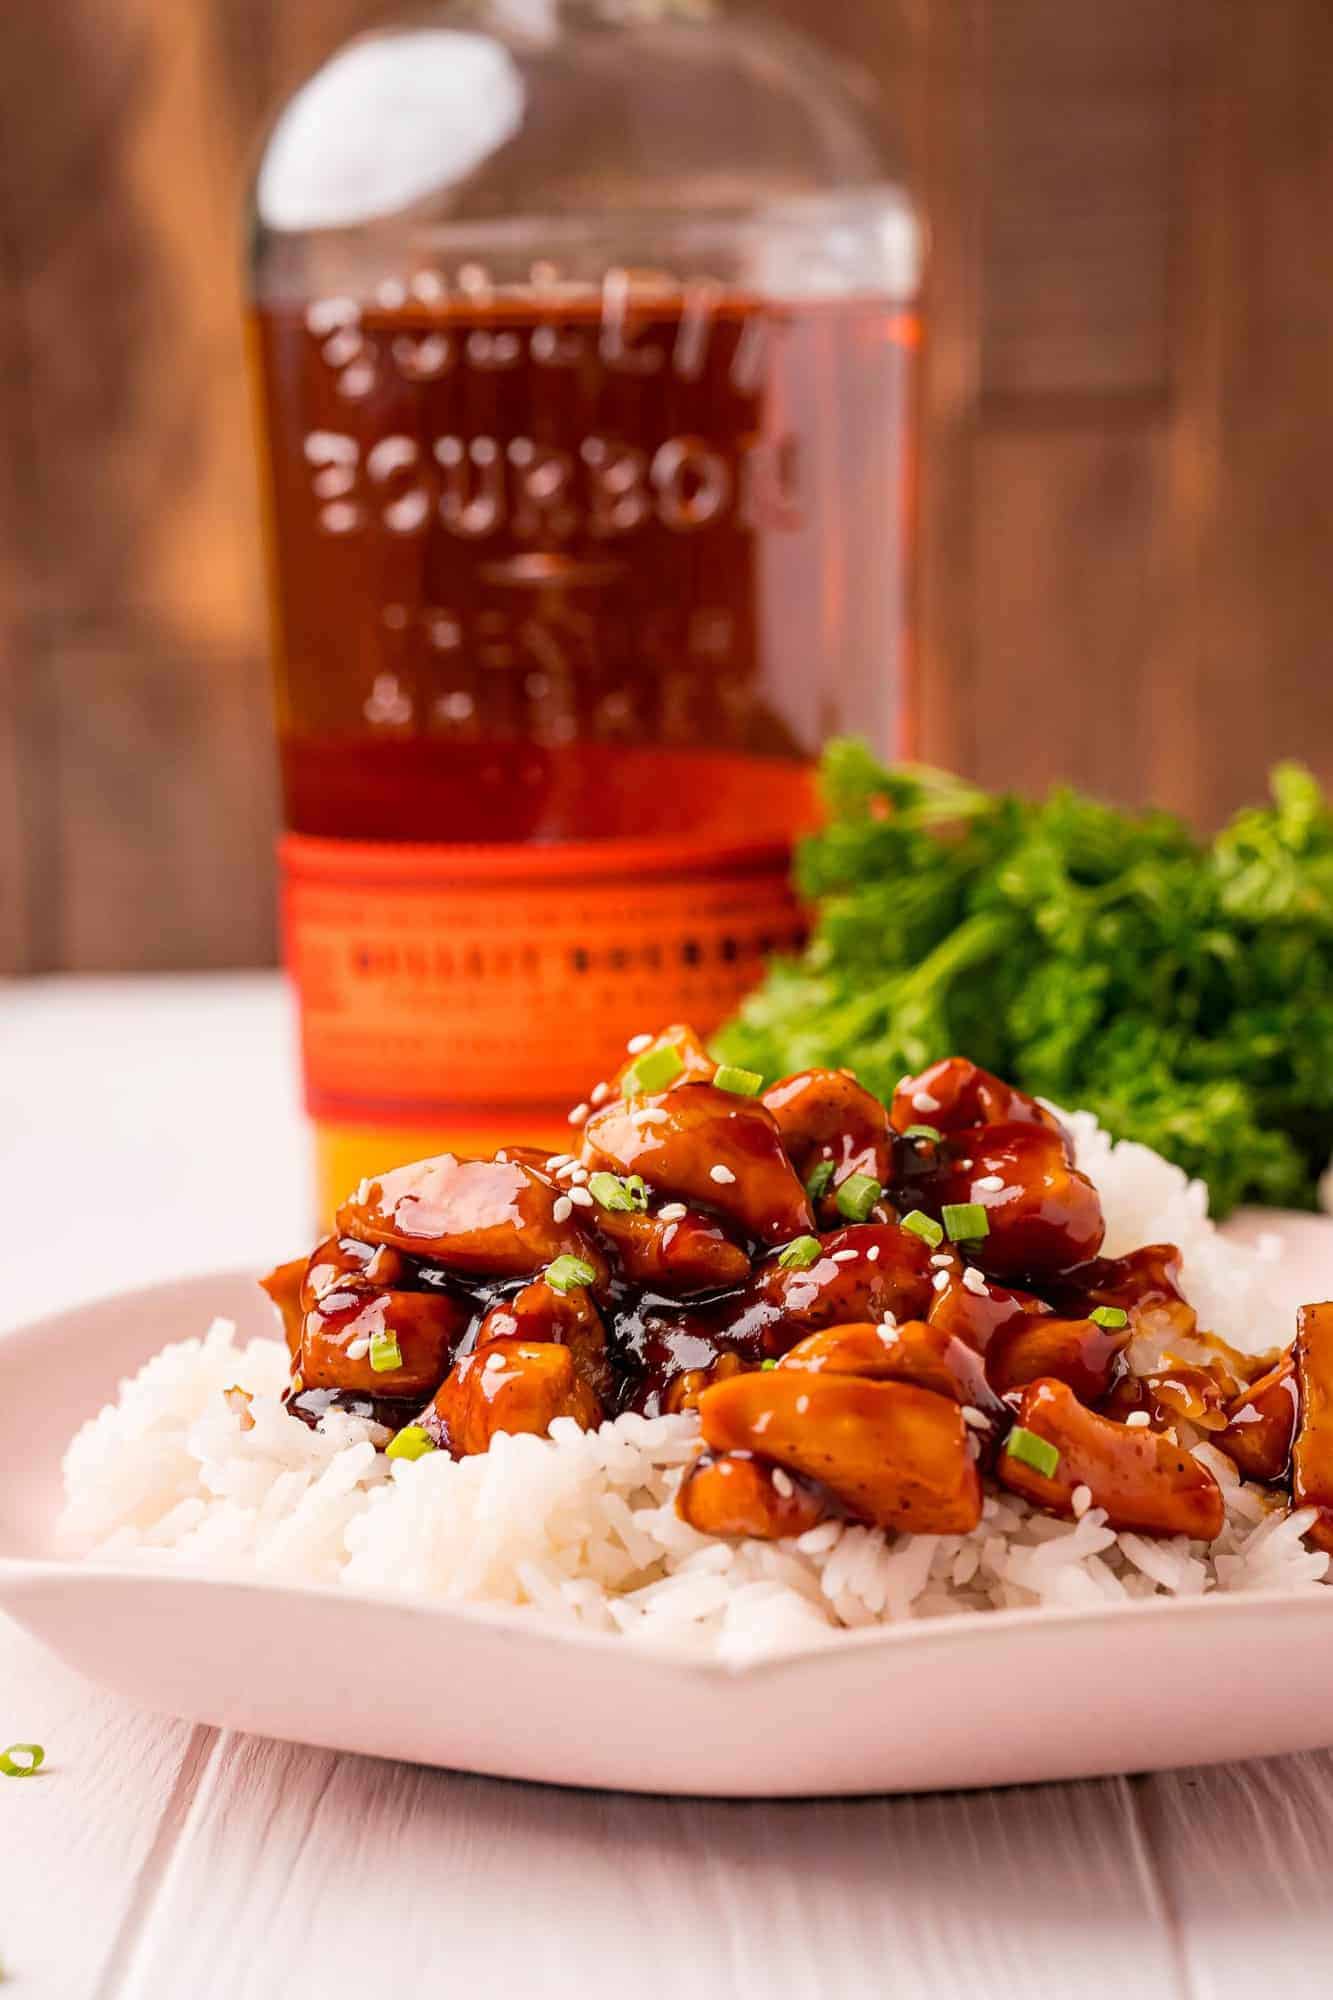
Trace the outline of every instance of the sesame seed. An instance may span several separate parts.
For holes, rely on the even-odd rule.
[[[718,1163],[711,1167],[709,1171],[709,1177],[715,1183],[721,1185],[733,1184],[736,1178],[735,1174],[725,1165]]]
[[[1126,1427],[1144,1428],[1149,1426],[1150,1418],[1146,1411],[1138,1410],[1132,1412],[1125,1418]]]
[[[580,1164],[575,1164],[569,1172],[568,1179],[572,1187],[585,1185],[589,1177],[588,1170]]]
[[[580,1186],[572,1186],[566,1198],[571,1204],[585,1208],[591,1208],[593,1204],[593,1197],[586,1187]]]
[[[948,1269],[952,1263],[952,1253],[941,1253],[933,1254],[930,1260],[931,1266],[936,1269]]]
[[[968,1266],[962,1274],[962,1285],[970,1292],[979,1297],[989,1297],[989,1293],[984,1279],[979,1271],[974,1267]]]
[[[785,1498],[791,1498],[795,1490],[794,1484],[789,1475],[780,1467],[775,1467],[772,1474],[772,1483],[775,1490],[779,1495]]]
[[[552,1211],[553,1220],[558,1223],[562,1223],[568,1220],[573,1211],[573,1203],[568,1195],[562,1195],[555,1201]]]
[[[574,1126],[581,1125],[589,1115],[590,1107],[587,1102],[581,1102],[572,1109],[568,1115],[567,1122]]]
[[[593,1106],[597,1106],[604,1102],[610,1093],[610,1085],[605,1081],[599,1081],[590,1092],[590,1102]]]
[[[759,1416],[755,1418],[750,1427],[751,1431],[755,1434],[762,1434],[769,1426],[772,1415],[772,1410],[764,1410]]]
[[[843,1249],[832,1253],[832,1260],[836,1263],[847,1263],[856,1260],[859,1253],[853,1249]]]
[[[940,1106],[939,1101],[927,1091],[918,1091],[913,1095],[912,1104],[914,1109],[924,1112],[933,1112],[939,1110]]]
[[[720,1476],[729,1476],[733,1474],[735,1469],[733,1462],[724,1458],[716,1462],[716,1469]]]
[[[1003,1190],[1005,1184],[1001,1176],[993,1173],[978,1177],[973,1184],[973,1192],[981,1191],[986,1192]]]
[[[347,1358],[354,1361],[363,1359],[369,1353],[370,1347],[369,1337],[358,1337],[349,1343],[345,1351]]]
[[[647,1107],[638,1110],[632,1114],[632,1122],[640,1126],[649,1125],[660,1125],[668,1122],[669,1114],[663,1109],[659,1107]]]
[[[669,1249],[678,1231],[678,1224],[673,1220],[664,1231],[661,1241],[661,1248],[665,1250]]]
[[[665,1222],[672,1222],[682,1220],[688,1213],[686,1203],[676,1202],[663,1207],[659,1212],[658,1220]]]
[[[1081,1518],[1088,1510],[1092,1501],[1091,1489],[1085,1484],[1079,1484],[1073,1491],[1071,1497],[1071,1508],[1076,1518]]]
[[[650,1033],[639,1033],[630,1038],[626,1045],[627,1052],[632,1055],[636,1055],[644,1051],[651,1045],[653,1038]]]
[[[558,1172],[565,1167],[575,1163],[575,1156],[564,1154],[558,1154],[549,1157],[546,1162],[547,1171]]]
[[[880,1324],[880,1332],[891,1335],[896,1335],[899,1324],[895,1314],[886,1311]]]
[[[964,1405],[961,1409],[961,1416],[966,1426],[975,1430],[990,1430],[990,1423],[985,1414],[974,1406]]]
[[[484,1364],[484,1371],[493,1372],[504,1368],[507,1358],[502,1354],[497,1352],[488,1356]]]
[[[567,1179],[578,1170],[579,1162],[575,1156],[569,1156],[559,1168],[555,1169],[556,1177],[560,1179]]]
[[[868,1248],[865,1254],[868,1262],[878,1262],[880,1255],[880,1247],[877,1243]]]
[[[809,1398],[805,1394],[796,1399],[795,1406],[795,1410],[797,1414],[804,1414],[808,1411],[809,1405]]]
[[[950,1273],[946,1270],[939,1270],[932,1281],[934,1289],[938,1292],[942,1292],[947,1289],[951,1281]]]

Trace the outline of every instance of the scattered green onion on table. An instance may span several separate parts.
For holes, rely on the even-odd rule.
[[[1296,764],[1274,769],[1271,804],[1242,811],[1209,842],[1164,811],[1126,812],[1062,788],[1040,801],[990,793],[947,774],[917,767],[884,768],[860,743],[830,745],[821,774],[828,821],[798,852],[797,883],[813,910],[813,937],[801,958],[778,960],[715,1045],[720,1057],[773,1078],[810,1065],[851,1066],[866,1087],[887,1100],[902,1076],[956,1050],[1050,1101],[1092,1111],[1115,1137],[1141,1140],[1208,1183],[1212,1212],[1221,1217],[1242,1201],[1311,1208],[1333,1146],[1333,814],[1314,776]]]

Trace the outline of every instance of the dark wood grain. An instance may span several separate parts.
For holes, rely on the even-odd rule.
[[[914,605],[918,753],[992,779],[1039,785],[1069,775],[1123,800],[1158,798],[1209,824],[1258,790],[1274,757],[1298,752],[1333,777],[1333,679],[1326,656],[1333,522],[1325,491],[1333,452],[1333,123],[1327,115],[1333,19],[1325,0],[955,0],[770,0],[771,11],[877,73],[930,212],[932,246]],[[275,100],[346,34],[393,11],[390,0],[192,0],[49,0],[0,11],[0,970],[262,963],[273,951],[270,849],[273,815],[262,572],[240,316],[237,211],[253,147]]]

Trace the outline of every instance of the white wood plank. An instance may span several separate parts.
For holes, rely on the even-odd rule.
[[[1256,1992],[1292,2000],[1326,2000],[1333,1987],[1333,1752],[1318,1753],[1158,1775],[1138,1782],[1143,1824],[1176,1925],[1192,2000],[1253,2000]]]
[[[0,1965],[18,2000],[102,2000],[104,1974],[133,1930],[172,1836],[179,1811],[215,1733],[164,1720],[89,1687],[6,1619],[0,1616],[0,1748],[12,1741],[39,1741],[48,1753],[42,1770],[32,1778],[0,1779]]]
[[[1079,2000],[1123,2000],[1129,1959],[1139,2000],[1178,2000],[1174,1947],[1145,1858],[1127,1787],[1118,1782],[919,1800],[738,1804],[639,1799],[480,1780],[246,1739],[224,1738],[177,1843],[123,1986],[124,2000],[271,2000],[271,1995],[363,1996],[370,1969],[420,1990],[554,1996],[554,2000],[665,2000],[686,1994],[894,2000],[1031,2000],[1057,1970],[1076,1974]]]

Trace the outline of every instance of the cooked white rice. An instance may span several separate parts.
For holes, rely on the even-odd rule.
[[[236,1346],[232,1324],[218,1320],[204,1338],[173,1344],[154,1357],[74,1439],[66,1455],[63,1530],[72,1547],[96,1560],[179,1566],[422,1598],[527,1607],[535,1616],[741,1661],[836,1637],[837,1630],[921,1617],[1041,1604],[1080,1606],[1239,1589],[1287,1592],[1319,1587],[1330,1561],[1302,1541],[1314,1510],[1287,1513],[1269,1491],[1242,1481],[1228,1458],[1202,1441],[1194,1448],[1224,1487],[1227,1527],[1213,1545],[1114,1533],[1098,1508],[1071,1524],[1047,1517],[1012,1495],[990,1494],[978,1529],[966,1536],[902,1536],[830,1521],[789,1543],[726,1542],[697,1533],[674,1514],[673,1491],[698,1442],[696,1419],[622,1417],[591,1434],[562,1419],[547,1438],[499,1436],[486,1454],[454,1463],[441,1453],[391,1465],[375,1449],[370,1425],[335,1415],[315,1434],[281,1409],[288,1354],[277,1339]],[[1112,1143],[1088,1115],[1072,1117],[1080,1164],[1101,1189],[1110,1255],[1163,1239],[1181,1246],[1185,1288],[1203,1324],[1250,1352],[1289,1337],[1274,1308],[1277,1245],[1245,1248],[1223,1240],[1207,1218],[1205,1190],[1145,1147]],[[238,1382],[253,1394],[248,1430],[222,1393]]]

